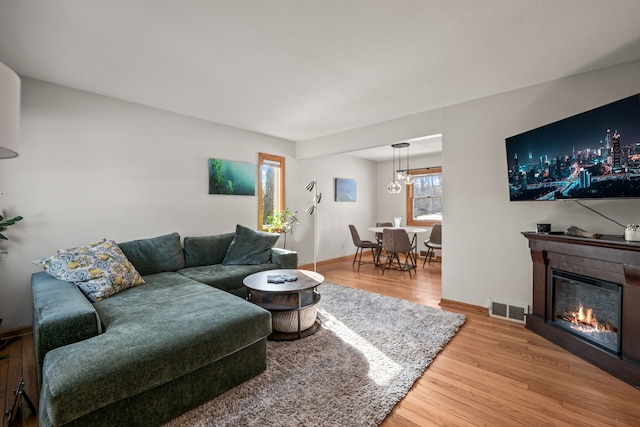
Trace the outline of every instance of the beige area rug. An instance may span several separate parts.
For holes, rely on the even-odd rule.
[[[301,340],[286,342],[268,342],[267,357],[267,368],[265,372],[170,422],[167,426],[374,426],[381,423],[394,406],[407,392],[464,322],[465,316],[356,289],[326,283],[317,288],[322,295],[318,310],[322,326],[316,334]]]

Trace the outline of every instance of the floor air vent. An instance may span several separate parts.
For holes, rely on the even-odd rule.
[[[525,316],[528,312],[528,306],[525,304],[517,304],[506,302],[496,301],[492,299],[490,302],[489,315],[493,317],[503,318],[504,319],[518,322],[523,323],[525,322]]]

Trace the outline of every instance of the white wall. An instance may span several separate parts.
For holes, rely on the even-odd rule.
[[[299,251],[300,264],[313,263],[313,218],[303,212],[311,202],[311,195],[303,186],[316,176],[323,196],[319,206],[318,261],[352,254],[354,249],[347,226],[350,222],[363,229],[375,221],[376,163],[346,156],[323,156],[297,162],[293,142],[279,139],[30,79],[23,79],[19,158],[2,161],[0,171],[1,207],[5,216],[23,215],[25,220],[5,231],[9,242],[0,242],[0,248],[9,252],[8,258],[0,258],[0,318],[4,319],[2,329],[31,324],[31,304],[30,275],[40,270],[30,262],[36,258],[53,254],[56,249],[82,245],[104,237],[120,241],[151,237],[175,231],[183,236],[212,234],[233,231],[238,223],[255,228],[257,224],[257,196],[208,195],[207,159],[211,157],[257,163],[258,151],[284,156],[286,164],[286,204],[293,211],[298,211],[301,222],[287,238],[287,248]],[[357,183],[357,201],[353,203],[334,202],[334,181],[335,177],[356,179]],[[277,245],[283,247],[282,237]]]
[[[312,204],[313,193],[306,190],[304,186],[316,176],[318,180],[318,189],[323,194],[318,209],[317,261],[326,260],[353,254],[355,250],[348,227],[349,224],[354,224],[359,231],[362,239],[372,238],[373,234],[366,230],[370,225],[375,225],[376,187],[376,178],[377,170],[376,163],[348,156],[323,156],[310,159],[296,161],[296,178],[292,185],[288,185],[287,192],[288,203],[293,206],[292,210],[298,211],[301,222],[294,230],[293,236],[288,237],[287,248],[289,248],[289,239],[294,240],[291,249],[297,250],[300,264],[313,263],[313,226],[314,216],[307,215],[304,210]],[[355,202],[335,202],[335,178],[347,178],[356,180],[357,190]]]
[[[11,240],[0,244],[9,254],[7,258],[0,258],[0,318],[4,319],[2,329],[31,324],[30,274],[39,270],[30,260],[53,254],[56,249],[86,244],[104,237],[122,241],[155,236],[175,231],[183,235],[204,235],[233,231],[237,223],[255,228],[257,224],[257,196],[208,195],[208,158],[212,157],[256,163],[259,151],[285,156],[287,164],[295,165],[294,146],[291,142],[211,123],[30,79],[23,79],[21,126],[19,157],[0,162],[0,189],[5,195],[0,198],[0,206],[5,216],[22,215],[25,219],[3,233]],[[287,186],[293,187],[297,178],[295,173],[287,175]]]
[[[621,228],[573,202],[509,202],[507,182],[507,162],[505,150],[505,138],[640,92],[640,60],[629,63],[437,110],[417,114],[305,142],[296,148],[297,155],[314,156],[339,147],[352,146],[360,148],[378,146],[385,143],[437,133],[443,133],[442,165],[443,169],[443,298],[486,307],[491,297],[530,304],[531,298],[531,261],[526,239],[521,235],[521,231],[534,230],[537,222],[551,222],[553,230],[564,230],[572,224],[603,234],[622,234]],[[640,200],[603,200],[584,203],[624,224],[640,222]],[[394,216],[396,212],[403,212],[404,199],[386,195],[383,190],[390,178],[390,164],[386,163],[378,166],[378,204],[376,220]]]
[[[300,263],[313,263],[313,220],[303,212],[311,200],[303,185],[316,176],[323,194],[319,218],[318,261],[354,253],[347,225],[352,222],[362,231],[375,222],[393,216],[405,200],[385,195],[390,166],[328,153],[365,148],[436,133],[443,133],[442,161],[443,171],[444,204],[443,237],[443,298],[484,306],[492,296],[529,303],[531,296],[531,265],[527,242],[520,232],[533,229],[537,222],[552,222],[554,231],[575,224],[598,233],[622,233],[619,227],[572,202],[508,202],[504,138],[639,92],[640,60],[622,65],[429,112],[422,113],[303,143],[296,147],[290,142],[29,79],[23,80],[21,156],[0,163],[1,207],[5,216],[24,215],[24,221],[6,231],[9,242],[0,242],[0,248],[9,251],[9,257],[0,259],[0,317],[5,318],[2,328],[31,324],[30,274],[37,270],[30,260],[53,253],[58,248],[83,244],[104,237],[122,241],[177,231],[183,236],[212,234],[234,230],[235,223],[257,226],[256,197],[207,195],[207,160],[209,156],[256,163],[259,151],[287,157],[287,206],[299,212],[302,221],[286,247],[299,251]],[[587,202],[589,206],[623,223],[639,223],[640,200]],[[357,203],[333,202],[333,178],[355,178],[359,186]]]
[[[311,204],[312,194],[304,189],[304,185],[317,175],[319,188],[323,195],[319,208],[318,223],[318,261],[326,260],[354,254],[355,249],[348,227],[349,223],[355,225],[362,240],[374,240],[375,234],[367,229],[380,221],[393,221],[394,215],[403,217],[402,224],[406,223],[405,211],[406,201],[405,187],[398,195],[389,195],[385,189],[391,178],[391,162],[383,162],[377,163],[346,155],[334,155],[298,160],[295,167],[297,179],[287,189],[287,199],[291,210],[298,212],[302,223],[295,227],[293,235],[288,237],[287,248],[298,250],[300,263],[304,264],[313,263],[313,218],[303,212]],[[357,183],[357,202],[334,202],[334,178],[348,178],[355,179]],[[417,156],[411,158],[412,167],[422,167],[441,166],[441,154],[429,156]],[[420,245],[428,236],[428,232],[419,234],[418,241]],[[292,168],[287,166],[288,172]]]
[[[550,222],[553,230],[563,231],[573,223],[593,232],[623,235],[622,228],[573,202],[509,202],[506,171],[505,138],[640,92],[640,61],[634,62],[446,108],[443,132],[443,182],[444,186],[443,255],[443,298],[487,307],[490,297],[498,297],[520,302],[531,303],[531,261],[526,239],[519,232],[534,229],[537,222]],[[584,203],[623,224],[637,223],[640,216],[640,199],[588,201]]]

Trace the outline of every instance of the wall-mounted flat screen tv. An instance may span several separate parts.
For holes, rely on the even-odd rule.
[[[617,198],[640,198],[640,93],[626,98],[505,139],[506,145],[510,201]]]

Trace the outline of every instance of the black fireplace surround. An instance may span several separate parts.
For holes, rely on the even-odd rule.
[[[640,242],[625,242],[621,236],[604,236],[598,240],[559,235],[524,232],[524,236],[528,239],[533,265],[533,291],[532,312],[525,317],[527,328],[640,389]]]

